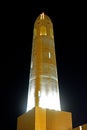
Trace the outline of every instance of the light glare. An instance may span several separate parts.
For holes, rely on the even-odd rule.
[[[82,130],[82,126],[79,126],[80,130]]]

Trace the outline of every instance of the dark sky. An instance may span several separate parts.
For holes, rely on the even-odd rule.
[[[1,117],[3,129],[5,128],[11,130],[16,130],[17,122],[17,117],[24,113],[26,110],[27,97],[28,89],[30,64],[32,44],[33,31],[33,27],[35,20],[40,13],[45,12],[51,19],[53,23],[54,31],[55,44],[57,64],[60,93],[61,105],[63,111],[67,111],[72,113],[72,117],[73,127],[75,127],[81,124],[87,123],[87,44],[87,21],[86,19],[87,15],[86,13],[87,9],[85,3],[80,3],[73,2],[69,3],[59,2],[57,3],[53,1],[50,4],[48,0],[43,2],[36,1],[38,2],[31,1],[31,3],[22,2],[18,3],[19,2],[9,3],[2,3],[1,16],[1,31],[0,54],[0,74],[1,80],[0,85],[1,89],[0,93],[1,99]]]

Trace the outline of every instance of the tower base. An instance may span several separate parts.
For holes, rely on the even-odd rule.
[[[22,115],[18,117],[17,122],[17,130],[65,130],[72,129],[72,120],[71,113],[69,112],[58,111],[45,109],[38,107],[36,107],[34,108],[28,112],[27,112]]]

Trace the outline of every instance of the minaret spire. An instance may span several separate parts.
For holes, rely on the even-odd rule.
[[[42,13],[37,18],[34,25],[33,36],[32,50],[31,61],[30,71],[29,82],[28,100],[27,103],[27,112],[26,112],[18,117],[17,124],[17,130],[71,130],[72,128],[72,122],[71,113],[69,112],[60,111],[60,107],[59,90],[58,82],[57,67],[56,62],[55,47],[54,40],[53,27],[52,23],[50,19],[47,15]]]
[[[29,82],[28,103],[27,101],[27,111],[31,109],[36,106],[43,108],[53,109],[58,110],[60,110],[60,106],[59,91],[58,81],[57,70],[56,60],[55,49],[54,38],[53,29],[53,25],[50,19],[46,14],[42,13],[37,17],[37,18],[34,25],[33,36],[32,50],[31,63],[30,73]]]

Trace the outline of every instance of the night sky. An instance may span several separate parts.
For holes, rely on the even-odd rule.
[[[63,111],[72,112],[72,121],[73,127],[83,124],[87,123],[87,44],[87,19],[86,21],[87,16],[86,12],[87,8],[85,3],[67,3],[69,2],[64,3],[63,1],[56,3],[47,1],[41,2],[35,2],[33,1],[30,3],[23,2],[19,3],[3,3],[1,13],[1,31],[0,54],[0,75],[1,79],[0,84],[0,96],[1,104],[0,102],[1,110],[1,124],[4,130],[5,128],[11,130],[16,130],[17,124],[17,117],[24,113],[26,110],[28,91],[29,76],[30,68],[31,53],[32,47],[33,29],[34,23],[38,15],[43,12],[47,14],[51,19],[53,23],[56,54],[57,65],[58,73],[59,87],[60,91],[61,107]]]

